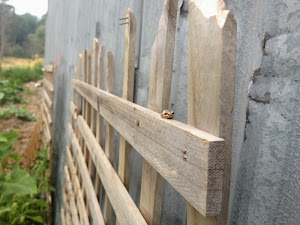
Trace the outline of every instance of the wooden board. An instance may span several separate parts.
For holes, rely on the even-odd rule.
[[[48,65],[44,66],[44,71],[49,73],[53,73],[54,71],[54,66],[52,65]]]
[[[126,20],[128,24],[125,25],[125,38],[124,61],[123,84],[123,92],[122,97],[129,101],[133,101],[134,89],[134,81],[135,59],[136,33],[136,20],[134,15],[130,9],[127,9],[126,16],[127,20]],[[118,174],[120,178],[127,190],[129,189],[130,160],[131,146],[121,135],[120,139],[119,156],[119,163]]]
[[[51,115],[47,106],[44,101],[42,104],[44,113],[45,113],[49,127],[50,126],[52,125],[52,120]]]
[[[93,220],[93,224],[105,225],[104,221],[96,194],[93,185],[91,178],[90,178],[88,169],[81,149],[78,141],[75,135],[72,127],[70,123],[69,126],[68,131],[69,135],[69,139],[72,145],[73,153],[74,156],[78,166],[78,171],[80,174],[83,179],[84,177],[84,182],[82,182],[86,195],[87,199],[87,204],[89,205],[89,209]],[[82,121],[83,120],[83,116],[79,116],[77,120],[77,124],[80,117]],[[82,133],[82,130],[79,132]]]
[[[85,225],[89,225],[89,221],[87,212],[85,206],[83,195],[82,191],[81,190],[80,185],[75,166],[71,152],[69,148],[69,146],[67,146],[66,149],[67,161],[68,167],[70,170],[70,174],[71,176],[74,189],[74,192],[76,197],[76,201],[78,209],[80,216],[81,224]]]
[[[148,100],[148,108],[156,112],[160,113],[164,110],[169,108],[170,104],[171,86],[172,82],[173,64],[175,41],[178,0],[166,0],[166,1],[162,10],[161,16],[158,27],[157,34],[152,47],[151,54],[150,74]],[[159,173],[154,169],[152,167],[147,160],[144,159],[143,166],[140,203],[140,209],[148,224],[160,224],[163,190],[164,181]]]
[[[69,171],[67,166],[64,167],[64,172],[66,184],[65,184],[69,201],[70,203],[70,208],[72,221],[73,225],[79,225],[78,213],[75,201],[73,190],[70,177]]]
[[[73,118],[74,119],[76,120],[78,115],[78,109],[76,105],[75,105],[73,101],[70,101],[70,111]]]
[[[120,220],[120,224],[143,225],[147,225],[145,221],[126,189],[119,178],[113,167],[107,158],[103,150],[98,143],[82,116],[79,116],[77,120],[77,125],[87,145],[96,167],[97,172],[100,176],[101,180],[118,219]],[[73,131],[71,125],[69,125],[69,130],[70,138],[72,141],[73,146],[78,146],[75,148],[79,148],[78,141],[74,137]]]
[[[114,130],[112,126],[107,121],[106,125],[105,146],[105,153],[108,159],[112,165],[113,167],[114,159]],[[114,91],[114,60],[113,55],[109,50],[108,54],[107,63],[107,75],[106,88],[108,93],[113,93]],[[110,201],[109,201],[107,193],[106,193],[105,197],[104,210],[104,219],[106,223],[106,225],[110,225],[111,222],[112,208]]]
[[[207,204],[207,200],[219,195],[222,180],[224,149],[224,140],[187,125],[174,120],[162,119],[160,114],[96,88],[77,80],[73,80],[72,85],[92,106],[136,149],[169,183],[195,207],[205,215],[215,215],[219,213],[218,209],[220,202],[216,199],[216,205],[211,204]],[[187,151],[185,160],[183,150]],[[210,176],[211,180],[206,179]]]
[[[98,73],[97,88],[104,90],[104,64],[105,50],[105,46],[102,45],[100,48],[99,55],[99,59],[98,64],[99,62],[98,69]],[[97,113],[96,132],[96,138],[101,147],[104,148],[103,138],[104,134],[104,122],[103,117],[99,114]],[[101,182],[98,174],[96,174],[95,187],[96,193],[98,197],[99,198],[100,198]]]
[[[47,91],[53,92],[54,90],[53,84],[45,78],[44,77],[44,81],[45,87],[49,90]]]
[[[53,103],[49,96],[45,90],[43,90],[43,93],[45,101],[46,102],[48,107],[51,109],[53,104]]]
[[[221,215],[216,218],[205,218],[189,205],[188,208],[188,224],[227,224],[228,216],[228,206],[230,182],[231,166],[232,119],[231,115],[234,103],[235,78],[236,70],[236,23],[231,13],[227,10],[223,0],[189,0],[189,41],[188,94],[188,120],[189,124],[200,129],[225,139],[226,149],[225,159],[224,180],[220,184],[223,191],[216,193],[215,198],[208,198],[208,204],[213,204],[217,201],[222,204],[217,205],[216,211],[221,212]]]

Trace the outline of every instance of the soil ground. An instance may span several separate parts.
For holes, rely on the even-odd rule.
[[[0,119],[0,133],[5,132],[9,132],[16,131],[19,135],[18,140],[14,143],[13,148],[13,153],[20,155],[25,155],[28,148],[30,144],[31,137],[34,130],[35,125],[37,121],[32,122],[21,120],[15,117],[8,119]],[[24,84],[22,95],[23,100],[21,103],[12,105],[2,105],[1,107],[17,106],[15,107],[23,106],[30,112],[39,116],[41,109],[41,105],[42,87],[35,87],[33,82]],[[29,166],[26,161],[25,157],[22,157],[20,161],[21,165],[25,167]]]

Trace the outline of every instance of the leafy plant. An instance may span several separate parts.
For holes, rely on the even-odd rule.
[[[32,169],[28,172],[21,168],[18,163],[19,157],[12,154],[12,144],[18,138],[18,134],[14,132],[8,133],[0,133],[0,160],[1,164],[0,171],[0,224],[20,224],[24,225],[45,224],[45,219],[47,215],[48,206],[45,200],[40,198],[44,193],[49,192],[51,188],[48,182],[49,174],[48,170],[49,162],[47,158],[48,154],[48,149],[47,147],[39,152],[35,160],[35,164]],[[13,165],[7,163],[8,158],[12,158],[16,161]]]
[[[13,106],[13,107],[4,108],[0,108],[0,118],[7,119],[13,117],[11,116],[16,116],[18,118],[22,120],[29,121],[36,121],[37,117],[35,114],[32,114],[27,110],[21,106],[20,108],[17,108]]]
[[[22,83],[27,82],[40,80],[42,77],[43,72],[42,71],[43,65],[41,62],[37,62],[33,67],[28,66],[26,67],[19,67],[21,66],[14,67],[8,68],[10,69],[3,70],[0,73],[0,79],[15,80],[20,80]]]
[[[0,80],[0,104],[9,103],[7,104],[12,104],[17,103],[21,101],[21,95],[20,95],[23,88],[22,86],[22,82],[18,80]]]

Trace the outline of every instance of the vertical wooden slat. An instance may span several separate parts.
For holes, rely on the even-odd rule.
[[[188,203],[187,219],[188,225],[198,225],[227,224],[228,218],[228,208],[231,168],[232,119],[231,115],[233,108],[234,100],[235,80],[236,68],[235,64],[236,56],[236,23],[231,13],[227,10],[223,0],[190,0],[189,5],[189,50],[188,81],[188,123],[193,126],[214,135],[224,138],[226,146],[226,151],[223,188],[222,196],[216,196],[216,199],[209,199],[208,201],[222,200],[222,207],[220,216],[207,218],[203,216]]]
[[[127,9],[126,16],[128,24],[125,25],[125,37],[124,62],[123,85],[123,92],[122,97],[129,101],[133,101],[134,89],[134,81],[135,59],[136,33],[136,20],[134,15],[130,9]],[[129,189],[130,160],[131,146],[121,135],[120,139],[119,158],[119,165],[118,174],[120,178],[127,190]],[[119,221],[117,219],[116,224],[119,225]]]
[[[97,86],[98,88],[103,90],[104,88],[104,64],[105,50],[105,46],[101,45],[99,53],[98,69],[97,74],[98,79],[97,82]],[[103,150],[104,148],[103,137],[104,121],[102,116],[98,113],[97,113],[96,132],[96,138]],[[95,190],[98,198],[100,197],[100,193],[101,185],[100,178],[98,174],[96,174],[95,186]]]
[[[105,153],[108,159],[113,166],[114,158],[114,128],[107,122],[106,124]],[[107,63],[107,80],[106,84],[107,92],[112,93],[114,92],[114,60],[113,55],[109,50],[108,54]],[[109,225],[111,221],[112,207],[107,195],[107,193],[105,197],[104,214],[104,218],[106,225]]]
[[[173,66],[174,52],[176,28],[177,10],[178,0],[166,0],[164,5],[159,23],[157,34],[152,48],[151,57],[150,78],[149,85],[148,108],[154,111],[159,112],[169,108],[170,102],[171,89]],[[161,211],[162,205],[163,185],[164,179],[152,167],[145,159],[143,163],[142,182],[141,186],[140,209],[142,214],[149,225],[156,224],[160,224]]]

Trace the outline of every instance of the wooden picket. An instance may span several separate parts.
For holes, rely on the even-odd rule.
[[[68,127],[69,144],[66,148],[67,164],[64,171],[66,184],[63,193],[64,204],[61,210],[63,224],[101,224],[111,225],[112,210],[116,214],[116,224],[134,224],[138,225],[160,224],[164,180],[168,181],[188,202],[187,224],[225,224],[226,218],[219,213],[227,213],[226,206],[222,208],[222,199],[227,204],[228,187],[223,188],[223,183],[228,184],[228,171],[224,173],[224,168],[228,169],[228,165],[224,165],[224,158],[229,164],[232,131],[231,110],[233,106],[235,66],[234,62],[236,45],[234,19],[230,17],[225,31],[219,28],[216,38],[223,42],[214,48],[215,54],[209,55],[211,45],[197,49],[201,44],[194,35],[204,37],[196,29],[205,29],[195,19],[194,13],[198,13],[202,6],[195,1],[191,1],[190,21],[193,22],[190,33],[189,68],[189,86],[188,90],[189,110],[189,125],[170,119],[163,119],[160,113],[170,107],[170,102],[178,0],[166,0],[162,13],[157,35],[152,50],[149,86],[148,109],[133,103],[135,42],[136,34],[136,22],[133,14],[128,8],[125,19],[125,39],[123,89],[122,99],[114,94],[114,58],[111,52],[107,53],[107,73],[106,92],[104,88],[104,68],[105,46],[99,47],[98,39],[94,39],[92,55],[87,49],[79,57],[79,66],[72,82],[73,98],[70,104],[71,122]],[[139,210],[129,194],[130,147],[134,147],[144,159]],[[120,134],[119,164],[118,174],[114,168],[114,130]],[[220,63],[220,69],[211,70],[206,66]],[[105,192],[104,199],[100,199],[100,191],[102,187]],[[213,105],[213,115],[205,110]],[[103,139],[104,124],[106,120],[105,143]],[[104,202],[104,209],[102,214],[99,201]],[[51,101],[46,100],[46,105],[52,105]],[[209,100],[212,94],[213,103]],[[200,74],[199,69],[203,70]]]

